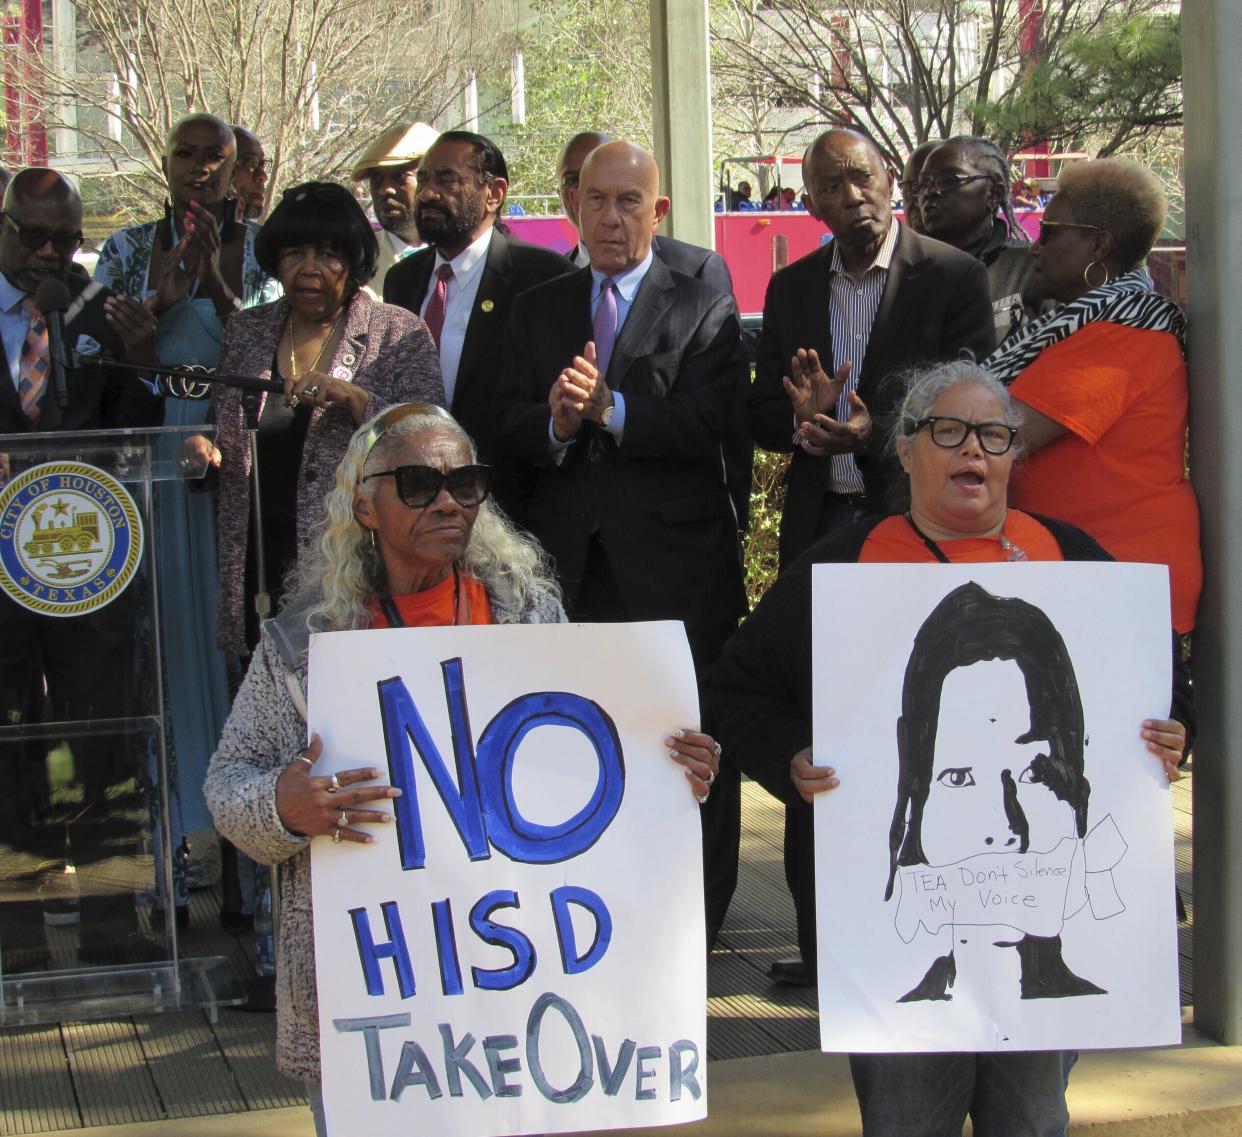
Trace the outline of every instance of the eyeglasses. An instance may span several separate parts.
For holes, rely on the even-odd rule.
[[[38,227],[27,227],[17,222],[8,213],[0,213],[3,218],[16,234],[20,243],[25,249],[34,252],[44,248],[49,242],[58,253],[71,254],[81,246],[85,238],[82,232],[69,233],[61,231],[51,231]]]
[[[971,423],[952,416],[928,416],[912,424],[912,432],[917,432],[930,425],[930,437],[934,444],[944,449],[953,449],[963,444],[971,432],[976,435],[983,450],[990,455],[999,456],[1009,452],[1018,432],[1017,428],[997,422]]]
[[[243,158],[239,158],[237,162],[237,166],[248,171],[252,175],[257,175],[267,170],[270,161],[264,157],[252,155]]]
[[[991,178],[988,174],[967,175],[963,174],[946,174],[931,178],[921,179],[912,184],[914,191],[919,194],[933,192],[944,194],[955,192],[972,181]]]
[[[1039,236],[1036,243],[1042,245],[1047,244],[1047,238],[1055,235],[1055,230],[1061,228],[1100,232],[1104,231],[1101,227],[1087,224],[1041,220]]]
[[[436,500],[442,489],[446,488],[454,500],[465,509],[477,506],[489,495],[492,469],[485,465],[467,465],[445,472],[434,467],[423,465],[404,465],[393,469],[369,474],[362,478],[364,482],[377,477],[391,476],[395,478],[397,494],[406,505],[412,508],[424,508]]]

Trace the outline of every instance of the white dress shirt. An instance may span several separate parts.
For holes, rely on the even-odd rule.
[[[446,260],[437,251],[426,295],[419,311],[420,316],[424,316],[435,289],[436,273],[443,264],[450,264],[453,270],[453,276],[448,283],[444,324],[441,332],[439,352],[443,383],[448,406],[452,403],[467,328],[481,282],[481,278],[494,229],[490,225],[485,232],[452,260]]]

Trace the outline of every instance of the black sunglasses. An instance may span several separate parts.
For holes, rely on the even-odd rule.
[[[920,194],[935,192],[941,194],[946,194],[954,192],[973,181],[991,178],[988,174],[969,175],[961,174],[946,174],[931,178],[921,179],[914,184],[915,191]]]
[[[424,508],[437,499],[442,488],[446,488],[454,500],[465,509],[477,506],[490,494],[492,468],[485,465],[467,465],[445,472],[434,467],[423,465],[404,465],[393,469],[376,472],[363,477],[364,482],[377,477],[394,476],[397,493],[403,503],[412,508]]]
[[[69,233],[61,231],[51,231],[37,227],[27,227],[14,220],[8,213],[0,214],[12,228],[16,234],[21,245],[31,252],[38,251],[50,242],[55,250],[63,255],[75,252],[83,244],[84,236],[82,232]]]

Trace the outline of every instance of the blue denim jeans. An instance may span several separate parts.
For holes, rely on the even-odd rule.
[[[966,1116],[972,1119],[974,1137],[1065,1137],[1069,1118],[1064,1098],[1070,1071],[1078,1056],[1075,1051],[909,1054],[850,1054],[851,1071],[863,1121],[863,1137],[961,1137]]]

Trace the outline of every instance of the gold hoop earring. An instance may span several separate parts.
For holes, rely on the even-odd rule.
[[[1101,262],[1092,261],[1083,269],[1083,278],[1084,282],[1089,289],[1098,288],[1108,284],[1111,278],[1107,267]],[[1098,283],[1093,283],[1090,279],[1089,275],[1091,268],[1099,266],[1104,274],[1104,279]]]

